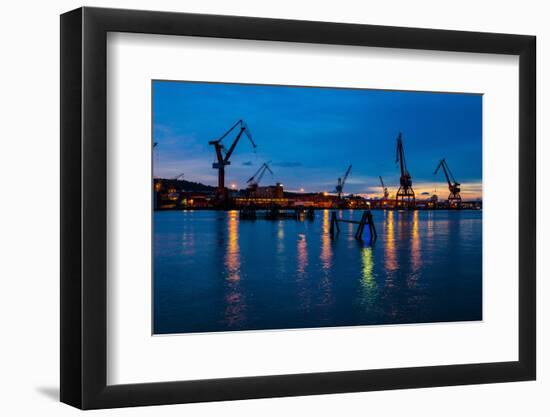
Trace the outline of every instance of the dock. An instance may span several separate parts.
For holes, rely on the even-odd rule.
[[[340,233],[340,228],[339,223],[348,223],[357,224],[358,226],[355,235],[355,239],[362,240],[363,233],[365,226],[368,226],[369,232],[369,240],[372,242],[377,239],[377,234],[376,229],[374,223],[372,214],[370,210],[365,210],[360,220],[359,221],[353,220],[343,219],[339,219],[334,211],[331,214],[331,220],[329,232],[332,237]]]

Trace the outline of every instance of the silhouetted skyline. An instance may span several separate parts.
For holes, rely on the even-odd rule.
[[[257,147],[255,152],[245,135],[241,138],[226,170],[226,185],[234,184],[238,188],[245,188],[247,179],[266,161],[272,161],[273,177],[265,174],[262,185],[282,182],[287,190],[322,191],[333,192],[338,178],[342,176],[350,163],[353,167],[344,192],[380,197],[381,193],[378,176],[382,176],[392,195],[399,184],[399,169],[395,162],[396,136],[402,131],[407,165],[417,195],[437,193],[445,199],[448,193],[443,173],[433,174],[439,160],[445,157],[458,183],[462,184],[463,198],[481,198],[482,162],[482,95],[354,89],[153,81],[153,140],[158,143],[154,160],[154,172],[157,177],[171,178],[183,173],[186,180],[217,185],[217,172],[211,166],[215,158],[213,147],[207,142],[218,138],[238,120],[242,119],[247,123]],[[236,133],[223,139],[228,148]]]

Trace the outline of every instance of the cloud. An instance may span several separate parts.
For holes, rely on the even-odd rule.
[[[301,162],[287,161],[283,162],[278,162],[271,164],[274,166],[287,168],[294,167],[299,167],[303,165]]]
[[[247,162],[243,162],[242,165],[245,166],[252,166],[253,164],[253,162],[251,161],[245,161]]]
[[[421,195],[430,195],[430,193],[428,192],[422,192]]]

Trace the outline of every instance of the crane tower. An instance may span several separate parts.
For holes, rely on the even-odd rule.
[[[405,158],[401,132],[400,131],[397,138],[396,157],[396,164],[399,163],[400,167],[400,186],[396,195],[396,207],[415,208],[415,194],[412,185],[412,179],[410,174],[407,169]]]
[[[254,175],[247,180],[248,186],[249,191],[254,191],[258,188],[259,184],[263,177],[266,171],[273,175],[273,171],[270,169],[269,164],[271,161],[267,162],[264,162],[260,167],[255,173]]]
[[[337,187],[336,185],[336,190],[338,197],[339,201],[341,198],[342,194],[345,183],[351,171],[352,165],[350,164],[347,169],[343,177],[338,178]]]
[[[243,120],[239,120],[218,139],[209,141],[209,145],[213,145],[215,150],[217,160],[213,163],[212,167],[218,170],[218,198],[225,199],[226,195],[225,182],[225,166],[230,164],[230,158],[243,133],[248,137],[254,149],[257,147],[253,140],[250,132],[246,124]],[[223,139],[231,133],[236,128],[238,129],[238,133],[227,152],[223,143],[222,144]]]
[[[434,176],[438,173],[439,169],[443,170],[448,186],[450,193],[448,197],[449,207],[460,207],[461,202],[460,189],[460,183],[456,182],[456,181],[444,157],[439,162],[434,172]]]

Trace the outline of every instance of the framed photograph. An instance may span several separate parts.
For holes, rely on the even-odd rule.
[[[535,37],[529,36],[241,17],[93,8],[81,8],[61,15],[61,402],[86,409],[534,380],[536,375],[535,191]]]

